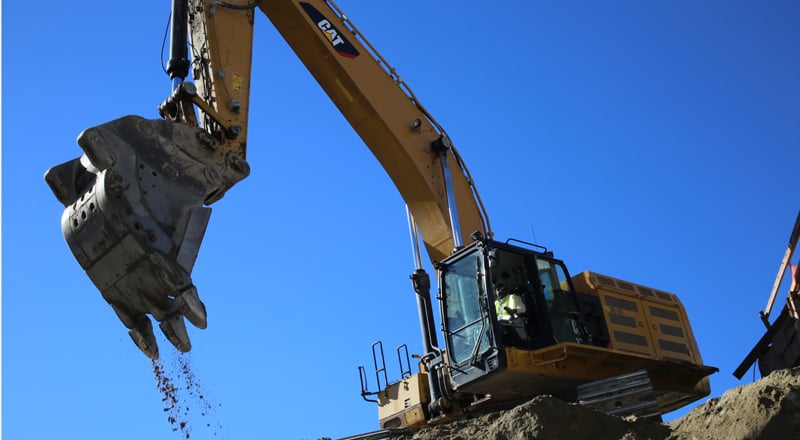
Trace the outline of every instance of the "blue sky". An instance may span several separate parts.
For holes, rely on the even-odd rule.
[[[393,65],[454,140],[476,181],[499,239],[512,237],[547,245],[576,273],[587,269],[679,294],[687,310],[705,362],[722,370],[712,377],[712,397],[740,384],[731,373],[764,331],[756,313],[764,308],[798,208],[796,177],[800,154],[800,59],[800,5],[795,1],[551,2],[402,1],[341,0],[337,3]],[[419,353],[419,328],[408,276],[413,269],[404,205],[393,184],[264,16],[257,16],[249,147],[252,174],[217,203],[193,276],[210,315],[207,330],[192,329],[191,369],[214,413],[200,416],[191,408],[192,438],[250,439],[339,437],[377,428],[376,408],[360,399],[357,366],[371,363],[370,344],[380,338],[386,347],[390,379],[400,376],[390,351],[403,342]],[[130,341],[124,328],[71,256],[59,229],[62,208],[42,179],[46,169],[81,154],[74,140],[81,130],[131,113],[153,118],[170,85],[159,63],[169,1],[123,3],[93,0],[78,3],[48,1],[3,3],[2,38],[2,433],[5,438],[174,439],[149,362]],[[169,369],[173,358],[162,338],[162,352]]]

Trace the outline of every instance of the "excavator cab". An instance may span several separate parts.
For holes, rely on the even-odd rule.
[[[578,309],[578,302],[565,265],[544,248],[539,251],[515,245],[488,240],[475,242],[457,252],[438,265],[440,277],[440,307],[449,362],[449,376],[453,389],[472,388],[494,372],[507,368],[506,349],[531,350],[564,342],[583,344],[590,340]],[[497,290],[500,285],[505,286],[521,305],[523,312],[511,319],[499,319],[503,312]]]

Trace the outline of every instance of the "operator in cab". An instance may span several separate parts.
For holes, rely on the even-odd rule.
[[[502,330],[502,338],[505,344],[515,346],[523,345],[529,342],[526,327],[526,322],[527,310],[523,299],[520,293],[521,289],[517,287],[510,291],[505,283],[499,281],[496,285],[496,296],[495,307],[497,318]]]
[[[516,289],[512,292],[509,293],[508,286],[502,282],[496,284],[496,295],[495,307],[498,321],[504,322],[502,321],[510,322],[518,318],[524,317],[526,314],[526,307],[523,300]]]

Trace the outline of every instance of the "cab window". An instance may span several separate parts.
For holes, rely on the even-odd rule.
[[[481,312],[480,301],[480,296],[484,295],[481,283],[483,283],[483,261],[481,252],[476,252],[448,265],[444,275],[445,315],[447,330],[447,340],[451,359],[456,366],[470,361],[474,355],[480,358],[490,347],[491,330],[487,314]]]
[[[545,259],[537,258],[536,260],[538,273],[545,301],[550,318],[554,337],[556,343],[567,342],[582,342],[578,316],[579,316],[576,302],[571,290],[566,272],[562,264]]]

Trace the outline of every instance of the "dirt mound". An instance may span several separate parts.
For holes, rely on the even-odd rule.
[[[760,440],[800,439],[800,368],[775,372],[757,382],[733,389],[697,407],[681,418],[666,424],[632,418],[625,419],[596,412],[575,404],[569,404],[549,396],[541,396],[510,410],[424,429],[401,440],[518,440],[529,439],[552,440],[568,439],[583,440],[700,440],[735,439]]]
[[[668,424],[673,431],[668,440],[739,439],[791,439],[795,440],[800,439],[800,367],[792,369],[776,371],[756,382],[729,390],[719,398],[715,398],[695,408],[684,416]]]
[[[472,440],[476,439],[513,440],[539,439],[544,440],[597,440],[614,439],[637,440],[642,439],[663,440],[669,436],[670,431],[668,427],[659,423],[643,420],[628,420],[603,414],[575,404],[569,404],[550,396],[539,396],[508,411],[488,414],[469,420],[458,421],[442,426],[436,426],[421,430],[412,436],[404,437],[403,440]]]

